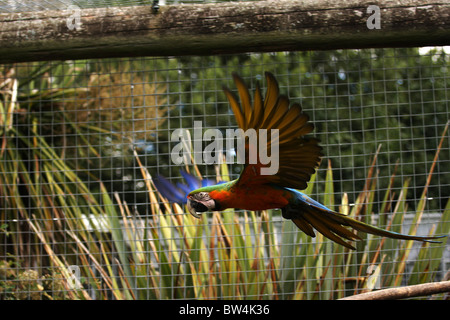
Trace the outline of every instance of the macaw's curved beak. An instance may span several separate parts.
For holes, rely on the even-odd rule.
[[[208,209],[205,205],[204,205],[201,203],[194,200],[189,197],[188,196],[187,205],[188,209],[190,214],[194,217],[200,219],[201,217],[201,213],[209,210]]]

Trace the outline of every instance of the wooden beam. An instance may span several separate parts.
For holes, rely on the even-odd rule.
[[[0,14],[0,63],[7,63],[24,61],[97,58],[132,56],[203,55],[274,51],[342,49],[349,48],[425,46],[450,44],[450,3],[446,0],[384,0],[380,1],[364,0],[305,0],[301,1],[280,0],[276,1],[231,2],[208,4],[188,4],[161,6],[156,14],[150,6],[121,7],[88,9],[69,8],[70,10]],[[379,10],[379,17],[376,11],[368,10],[370,5],[376,5]]]
[[[389,300],[404,299],[408,298],[425,296],[442,293],[450,292],[450,281],[443,281],[441,282],[437,282],[414,285],[386,289],[370,292],[355,295],[340,299],[341,300]]]

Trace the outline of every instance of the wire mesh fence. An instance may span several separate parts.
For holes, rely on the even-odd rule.
[[[264,71],[271,71],[277,78],[282,92],[301,105],[316,127],[312,135],[321,140],[324,158],[306,192],[332,209],[358,217],[370,223],[405,233],[448,235],[450,226],[449,194],[450,150],[447,127],[449,117],[449,53],[443,48],[411,48],[294,52],[258,53],[227,56],[134,58],[23,63],[1,66],[0,231],[0,298],[6,299],[334,299],[376,289],[448,279],[449,247],[448,243],[428,244],[366,236],[356,244],[357,250],[351,251],[322,237],[310,238],[281,216],[280,209],[257,212],[238,210],[207,213],[198,221],[186,213],[186,191],[193,186],[183,178],[188,172],[200,186],[203,181],[221,182],[237,178],[243,167],[234,160],[220,164],[175,164],[171,158],[179,141],[172,134],[181,127],[195,135],[194,121],[200,121],[203,147],[210,143],[202,135],[207,129],[236,129],[236,120],[221,87],[226,86],[235,91],[231,73],[238,72],[253,91],[258,81],[265,91]],[[170,184],[168,193],[156,186],[165,178]],[[223,148],[222,154],[232,154],[236,150]]]

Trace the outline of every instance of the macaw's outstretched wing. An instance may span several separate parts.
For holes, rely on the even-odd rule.
[[[296,103],[291,105],[288,97],[279,93],[279,86],[274,76],[266,71],[267,92],[263,100],[259,84],[256,88],[252,103],[249,91],[245,83],[237,74],[233,75],[240,99],[240,104],[238,98],[227,88],[223,88],[230,103],[239,127],[246,133],[251,132],[256,132],[256,139],[252,139],[249,134],[245,136],[245,165],[238,182],[239,186],[250,186],[255,184],[272,183],[282,186],[303,190],[307,187],[307,183],[319,164],[321,156],[321,148],[317,139],[304,137],[314,129],[313,123],[308,122],[309,118],[307,114],[303,113],[300,104]],[[260,154],[270,156],[271,160],[278,161],[276,168],[279,169],[272,174],[265,174],[263,169],[275,165],[267,162],[267,158],[261,160]],[[260,145],[262,134],[267,134],[266,145]],[[272,135],[271,129],[278,129],[278,135]],[[270,153],[278,150],[278,157]],[[255,142],[259,145],[254,146]],[[266,129],[266,133],[262,129]]]

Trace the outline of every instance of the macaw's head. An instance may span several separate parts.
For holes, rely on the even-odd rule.
[[[187,197],[187,206],[190,214],[196,218],[200,218],[200,213],[208,211],[216,211],[221,210],[218,200],[215,196],[217,192],[216,191],[215,186],[211,187],[206,187],[195,190],[189,193]]]

